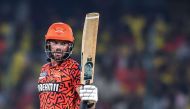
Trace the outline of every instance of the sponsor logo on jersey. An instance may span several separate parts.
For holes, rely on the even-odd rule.
[[[46,77],[47,76],[47,72],[43,72],[41,73],[40,74],[39,80],[40,79],[42,79]]]
[[[56,91],[57,92],[59,88],[59,84],[55,83],[46,83],[42,84],[38,84],[38,90],[39,92],[46,91]]]

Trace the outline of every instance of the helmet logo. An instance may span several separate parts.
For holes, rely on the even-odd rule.
[[[61,30],[57,30],[54,32],[59,33],[65,33]]]
[[[62,34],[66,31],[62,28],[56,28],[55,32],[58,34]]]

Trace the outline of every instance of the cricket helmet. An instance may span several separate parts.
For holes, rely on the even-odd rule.
[[[67,24],[60,22],[56,23],[54,23],[50,26],[46,35],[45,34],[45,39],[46,41],[48,40],[52,40],[50,39],[55,40],[59,40],[68,41],[73,43],[74,42],[74,38],[73,33],[71,27]]]
[[[50,59],[53,59],[57,61],[62,61],[68,58],[72,54],[72,50],[74,45],[74,38],[73,33],[71,28],[68,24],[60,22],[56,23],[54,23],[50,26],[46,35],[45,36],[45,51],[48,58],[48,61],[50,61]],[[62,52],[63,56],[64,57],[57,59],[56,57],[55,59],[54,53],[55,52],[51,51],[51,47],[50,42],[52,40],[59,40],[64,41],[68,43],[69,43],[69,47],[67,51],[66,52]]]

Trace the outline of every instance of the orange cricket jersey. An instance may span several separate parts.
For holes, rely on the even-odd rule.
[[[75,61],[72,59],[70,58],[66,60],[59,66],[52,66],[50,62],[46,64],[42,67],[38,82],[38,86],[40,103],[40,109],[79,109],[80,107],[80,98],[77,92],[76,93],[76,88],[79,87],[80,83],[80,73],[79,64]]]

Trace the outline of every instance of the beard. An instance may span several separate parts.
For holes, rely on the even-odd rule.
[[[63,50],[60,49],[56,49],[53,53],[54,60],[59,61],[61,61],[63,58],[65,54]]]

